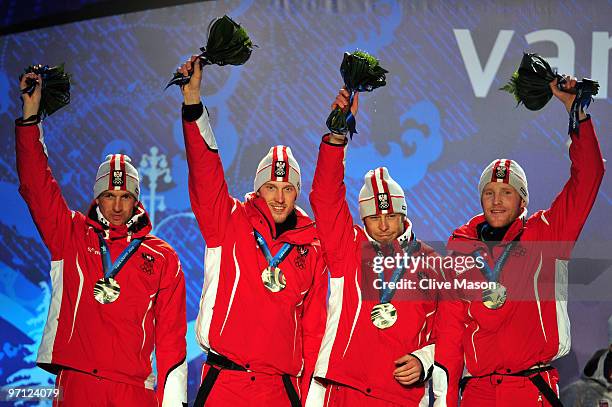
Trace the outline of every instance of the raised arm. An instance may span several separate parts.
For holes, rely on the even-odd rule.
[[[321,142],[310,197],[310,201],[315,217],[318,233],[333,277],[334,272],[332,264],[342,261],[345,255],[352,252],[348,249],[354,240],[353,221],[346,199],[346,186],[344,182],[345,168],[345,159],[347,140],[344,136],[333,134],[326,134]],[[348,108],[348,92],[342,88],[332,106],[332,110],[339,106],[344,110]],[[354,116],[357,112],[358,104],[358,94],[356,94],[352,108]]]
[[[37,114],[40,104],[42,80],[41,75],[27,74],[20,80],[20,89],[24,89],[28,78],[37,79],[38,83],[32,95],[23,94],[23,117],[16,120],[16,156],[17,170],[20,183],[19,191],[28,206],[34,222],[44,242],[50,251],[52,260],[61,259],[64,238],[70,229],[72,214],[63,197],[59,186],[52,173],[48,163],[47,149],[44,143],[42,124]]]
[[[184,98],[183,112],[183,128],[189,173],[188,182],[191,205],[206,243],[210,247],[215,247],[220,245],[223,239],[234,202],[233,198],[229,194],[217,145],[209,120],[208,113],[203,107],[200,97],[200,92],[202,73],[200,65],[196,62],[196,57],[193,57],[178,70],[186,76],[189,69],[193,68],[193,74],[189,83],[181,87]]]
[[[595,201],[604,173],[604,164],[597,137],[591,119],[584,112],[580,112],[580,120],[579,135],[571,134],[571,144],[569,150],[569,154],[571,162],[570,177],[563,189],[555,199],[550,208],[542,213],[542,220],[549,225],[549,240],[573,242],[577,239]],[[550,84],[554,94],[569,111],[575,97],[572,93],[563,92],[557,89],[555,80]],[[565,89],[570,90],[575,87],[576,82],[575,78],[566,77]]]

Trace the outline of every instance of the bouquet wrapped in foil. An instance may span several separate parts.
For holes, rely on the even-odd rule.
[[[515,98],[518,104],[524,104],[527,109],[534,111],[540,110],[546,105],[553,95],[549,85],[553,80],[558,79],[558,85],[559,89],[565,91],[562,86],[565,82],[564,78],[560,75],[554,72],[546,60],[534,53],[525,53],[518,69],[512,76],[509,82],[499,90],[509,91]],[[599,83],[588,78],[584,78],[576,83],[576,87],[571,91],[576,93],[576,97],[570,111],[570,117],[569,132],[574,133],[578,133],[578,114],[581,109],[585,109],[590,105],[593,96],[597,95],[599,88]]]
[[[230,17],[226,16],[212,20],[208,28],[208,38],[206,46],[200,48],[201,54],[198,56],[201,67],[214,64],[219,65],[242,65],[250,58],[253,46],[251,39],[245,29],[235,22]],[[175,84],[181,86],[189,82],[191,76],[184,76],[177,71],[165,88]]]
[[[52,67],[39,64],[30,66],[24,70],[24,74],[33,73],[42,77],[41,100],[38,115],[44,118],[52,114],[70,103],[70,75],[64,71],[64,64]],[[32,95],[38,83],[36,79],[28,78],[26,81],[26,87],[20,92],[24,94]],[[20,75],[20,80],[24,76]]]
[[[350,105],[352,105],[354,92],[369,92],[386,84],[386,79],[385,74],[389,72],[381,67],[378,60],[374,56],[362,51],[356,51],[352,53],[345,53],[341,65],[340,70],[344,83],[345,87],[350,94]],[[331,112],[327,119],[326,124],[329,130],[334,133],[344,135],[350,133],[351,138],[356,132],[356,123],[349,106],[348,112],[344,113],[339,107]]]

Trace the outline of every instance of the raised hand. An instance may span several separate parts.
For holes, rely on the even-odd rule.
[[[202,76],[202,68],[197,55],[192,55],[177,71],[186,77],[189,76],[189,71],[193,69],[193,71],[189,82],[181,87],[184,98],[184,104],[189,105],[200,103],[200,96]]]
[[[26,119],[32,116],[37,115],[39,110],[41,99],[42,79],[41,75],[38,75],[34,73],[27,73],[22,76],[20,80],[20,91],[28,87],[27,81],[30,79],[35,80],[37,83],[32,94],[24,93],[21,94],[23,101],[23,118]]]

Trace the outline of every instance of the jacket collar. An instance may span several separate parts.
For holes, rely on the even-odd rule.
[[[277,240],[298,245],[309,244],[316,239],[316,231],[314,221],[308,216],[306,212],[296,205],[295,210],[297,220],[295,228],[282,233],[281,236],[276,236],[276,226],[270,210],[264,199],[251,192],[245,196],[245,209],[248,217],[253,227],[257,229],[264,237],[266,241],[273,240]]]
[[[485,215],[482,213],[472,218],[468,223],[455,230],[448,241],[448,249],[463,252],[467,250],[466,245],[473,248],[479,248],[486,245],[479,239],[478,232],[479,227],[486,222]],[[519,217],[512,222],[501,242],[503,244],[513,241],[526,229],[527,209],[525,208]],[[466,240],[471,242],[467,244]]]
[[[406,243],[411,241],[413,237],[412,229],[412,225],[410,221],[406,218],[404,222],[404,228],[405,228],[404,232],[393,241],[393,247],[396,251],[401,249]],[[375,247],[380,247],[380,243],[371,237],[367,232],[367,231],[364,225],[363,230],[369,242]]]
[[[133,215],[124,225],[114,226],[103,216],[94,199],[88,211],[87,221],[88,225],[92,226],[97,233],[102,232],[105,239],[115,240],[125,238],[129,241],[133,238],[141,238],[150,233],[152,228],[148,214],[141,202],[138,202]]]

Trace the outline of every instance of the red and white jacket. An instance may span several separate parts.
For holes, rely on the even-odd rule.
[[[325,388],[318,383],[333,382],[352,387],[372,397],[401,405],[418,406],[422,401],[427,406],[428,392],[425,382],[431,374],[434,357],[434,346],[430,339],[436,308],[435,292],[429,293],[398,289],[391,302],[397,310],[397,322],[389,328],[381,329],[374,326],[370,316],[372,308],[379,303],[378,293],[373,284],[377,277],[370,264],[375,254],[370,238],[362,227],[354,225],[346,199],[346,187],[344,183],[345,146],[330,144],[326,135],[320,147],[310,198],[325,256],[331,274],[330,293],[326,331],[317,362],[314,377],[320,380],[312,384],[306,406],[320,406],[324,404]],[[397,367],[393,362],[405,354],[411,354],[419,359],[423,367],[422,382],[406,387],[395,380],[392,373]],[[436,272],[430,269],[420,268],[411,273],[406,272],[402,278],[414,281],[423,278],[435,278]],[[393,245],[399,254],[400,242],[411,239],[411,227],[407,222],[407,229]],[[421,243],[421,247],[413,256],[437,256],[433,249]],[[385,270],[385,281],[389,281],[393,268]]]
[[[155,350],[157,366],[157,398],[159,406],[180,406],[187,401],[186,326],[186,300],[184,277],[177,254],[166,242],[149,234],[151,228],[148,216],[140,203],[134,216],[125,226],[110,226],[97,210],[97,204],[93,203],[87,215],[69,209],[48,165],[47,150],[43,140],[42,124],[32,125],[16,125],[16,148],[17,166],[20,183],[19,191],[26,202],[39,232],[51,255],[51,272],[52,290],[50,307],[37,358],[37,365],[55,374],[64,367],[84,372],[110,380],[153,389],[156,381],[152,368],[152,357]],[[120,295],[115,302],[102,305],[94,297],[94,285],[104,274],[100,251],[98,232],[103,233],[113,262],[133,238],[144,238],[143,242],[115,277],[120,286]]]
[[[189,170],[189,189],[192,208],[206,243],[204,282],[199,311],[195,329],[198,342],[205,352],[213,351],[254,372],[300,377],[299,396],[307,391],[325,326],[328,273],[322,257],[314,223],[302,210],[296,207],[297,221],[296,227],[276,237],[275,222],[265,201],[253,193],[248,194],[244,203],[230,196],[216,142],[209,121],[208,113],[206,109],[195,122],[183,121],[183,126]],[[261,273],[269,265],[254,238],[254,229],[262,235],[274,256],[285,243],[294,244],[293,249],[279,265],[286,279],[286,288],[276,293],[271,292],[262,284]]]
[[[453,301],[441,301],[436,322],[436,365],[449,375],[434,383],[434,388],[441,401],[439,405],[458,406],[458,383],[462,376],[465,363],[465,376],[481,376],[493,373],[514,373],[550,362],[567,354],[571,350],[570,323],[567,312],[567,281],[568,263],[572,248],[580,233],[595,200],[604,172],[603,160],[591,120],[587,119],[580,124],[579,135],[571,135],[572,142],[569,151],[571,162],[571,175],[560,194],[556,197],[549,209],[538,211],[530,217],[518,217],[507,231],[502,242],[493,247],[492,253],[478,237],[478,229],[485,221],[484,215],[478,215],[453,233],[447,245],[454,255],[469,255],[478,249],[486,253],[484,257],[492,268],[507,244],[515,240],[517,245],[510,255],[498,279],[507,289],[507,301],[500,309],[492,310],[487,308],[476,298]],[[473,281],[486,281],[480,270],[473,268],[456,277]]]

